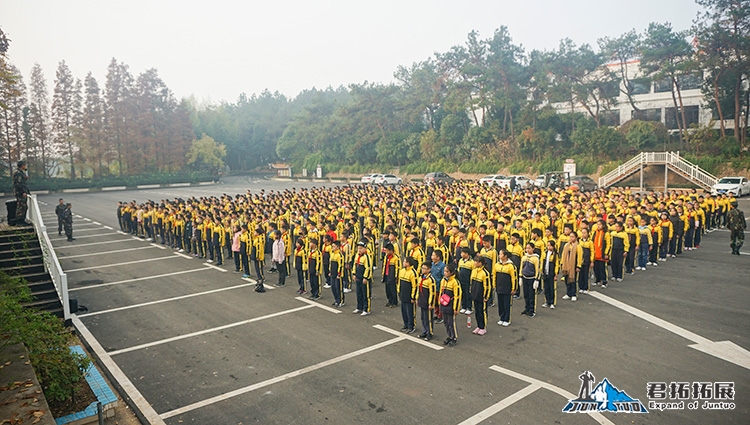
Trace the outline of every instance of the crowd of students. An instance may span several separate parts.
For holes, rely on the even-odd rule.
[[[366,316],[372,313],[373,280],[380,279],[388,308],[400,307],[404,333],[416,333],[419,318],[420,337],[430,341],[434,336],[433,325],[442,323],[446,330],[445,345],[457,344],[457,316],[462,314],[475,317],[474,335],[486,335],[489,309],[497,305],[500,326],[510,326],[513,301],[524,297],[522,314],[532,319],[538,312],[536,298],[543,297],[543,308],[554,309],[558,306],[557,281],[565,283],[563,300],[575,301],[594,287],[603,288],[698,247],[705,232],[724,225],[734,198],[685,192],[635,194],[627,187],[589,193],[535,188],[513,191],[466,181],[445,185],[406,185],[391,187],[363,185],[275,191],[172,200],[120,203],[116,211],[122,230],[221,265],[227,262],[243,277],[257,280],[256,292],[265,292],[266,272],[278,274],[277,286],[285,286],[288,277],[296,282],[297,294],[320,300],[329,288],[333,307],[344,307],[348,293],[356,293],[355,314]]]

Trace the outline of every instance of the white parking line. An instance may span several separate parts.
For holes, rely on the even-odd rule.
[[[511,406],[511,405],[536,391],[542,387],[532,384],[517,392],[512,394],[506,398],[458,424],[461,425],[476,425],[498,413],[507,407]]]
[[[493,364],[490,369],[523,381],[532,384],[521,391],[529,390],[533,387],[537,387],[533,389],[543,388],[556,393],[568,400],[576,398],[576,395],[556,386],[513,371]],[[605,425],[614,425],[611,421],[598,412],[588,412],[589,415],[600,424]],[[470,418],[463,422],[462,425],[476,424],[482,421],[468,422]],[[512,397],[511,396],[496,404],[503,403]],[[512,401],[514,402],[520,400],[522,397]],[[492,406],[486,410],[492,409],[495,406]],[[532,392],[533,390],[524,396],[524,397]]]
[[[100,234],[92,235],[76,236],[75,238],[77,239],[90,238],[96,237],[107,236],[116,235],[116,233],[104,233]],[[66,238],[50,238],[51,241],[62,241],[66,240]]]
[[[725,341],[715,342],[662,319],[603,294],[596,292],[590,292],[589,294],[594,297],[609,304],[666,330],[691,341],[696,343],[688,346],[690,347],[739,366],[750,369],[750,352],[730,341]]]
[[[76,237],[78,237],[77,234],[81,232],[88,232],[97,231],[101,231],[101,228],[99,227],[86,227],[88,228],[78,229],[80,228],[75,228],[74,231],[76,233]]]
[[[147,247],[141,247],[124,249],[118,250],[99,252],[94,253],[84,254],[65,256],[58,257],[58,260],[63,260],[67,259],[94,256],[125,252],[145,249],[149,249],[153,248],[149,246]]]
[[[204,268],[186,270],[175,272],[158,275],[129,279],[113,282],[91,285],[86,286],[82,287],[73,288],[69,288],[69,292],[84,290],[109,286],[117,285],[121,284],[154,279],[159,279],[164,277],[168,277],[178,275],[196,272],[206,271],[210,269]]]
[[[113,230],[112,227],[108,226],[104,225],[106,226],[104,226],[102,227],[109,230]]]
[[[167,248],[158,244],[154,243],[150,243],[151,246],[164,250],[167,249]]]
[[[207,329],[152,342],[126,348],[109,352],[111,356],[151,347],[198,336],[248,324],[255,322],[288,314],[315,307],[312,304],[303,306],[254,318],[228,324],[217,327]]]
[[[106,352],[93,335],[74,313],[72,316],[72,322],[81,335],[104,365],[128,396],[135,404],[146,419],[150,425],[165,425],[165,423],[133,384]]]
[[[166,419],[179,415],[250,392],[296,377],[315,371],[320,369],[379,349],[397,343],[407,338],[400,336],[365,348],[348,353],[332,359],[317,363],[307,367],[285,374],[217,396],[201,401],[167,412],[161,414],[160,417]]]
[[[206,266],[219,271],[227,273],[226,272],[228,271],[225,269],[221,269],[223,268],[214,265],[210,263],[204,263],[204,266]]]
[[[415,342],[430,348],[438,351],[444,349],[444,347],[425,341],[412,335],[405,334],[396,330],[391,329],[387,327],[378,324],[373,326],[375,328],[392,334],[398,336],[402,336],[410,341]]]
[[[200,296],[231,290],[252,286],[254,284],[243,284],[222,288],[196,293],[180,296],[159,300],[126,306],[95,312],[83,314],[79,314],[78,317],[85,317],[104,314],[137,308],[185,299]]]
[[[167,256],[163,257],[160,257],[126,262],[93,266],[81,268],[76,269],[66,270],[66,273],[78,272],[81,271],[112,267],[134,264],[156,261],[160,261],[170,259],[174,259],[179,258],[176,256]]]
[[[91,243],[82,244],[66,245],[55,246],[54,248],[58,249],[62,248],[62,249],[83,247],[95,245],[108,244],[126,242],[130,242],[130,240],[128,239],[117,239],[117,240],[97,242]]]

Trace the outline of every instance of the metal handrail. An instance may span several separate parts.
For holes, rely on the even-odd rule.
[[[28,195],[29,201],[28,203],[30,219],[34,226],[39,240],[43,255],[45,269],[50,275],[63,308],[64,320],[69,320],[71,316],[69,298],[67,276],[60,264],[53,247],[42,218],[36,195]]]
[[[716,183],[717,178],[700,167],[685,160],[680,156],[679,152],[641,152],[636,156],[605,175],[599,178],[599,187],[607,187],[620,179],[624,176],[632,174],[635,167],[652,164],[666,165],[675,171],[679,171],[684,174],[690,179],[708,189]]]

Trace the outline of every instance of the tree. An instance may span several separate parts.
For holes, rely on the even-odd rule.
[[[86,77],[84,83],[85,98],[84,103],[82,119],[82,128],[83,140],[85,149],[81,150],[84,154],[84,159],[92,166],[94,179],[100,177],[105,169],[104,165],[104,161],[108,159],[108,148],[105,141],[104,127],[105,123],[104,109],[105,107],[98,84],[90,71]]]
[[[226,156],[226,148],[223,144],[219,144],[209,136],[204,135],[199,139],[193,140],[187,155],[187,164],[198,170],[214,172],[222,168],[225,165],[223,160]]]
[[[70,178],[74,180],[76,176],[75,165],[75,156],[81,148],[76,137],[80,128],[81,106],[81,81],[74,78],[64,60],[59,63],[56,75],[52,106],[52,117],[54,136],[54,140],[60,149],[68,155],[70,167]]]
[[[7,64],[6,68],[8,75],[12,77],[0,82],[0,101],[5,106],[0,109],[0,119],[2,119],[2,123],[0,123],[0,138],[8,163],[9,173],[12,175],[14,163],[21,159],[21,153],[25,151],[24,137],[23,132],[23,111],[27,104],[26,97],[26,88],[19,70],[11,64]]]
[[[121,177],[125,169],[124,157],[128,148],[128,131],[132,124],[133,100],[132,102],[133,78],[129,71],[128,66],[123,63],[119,63],[113,57],[108,67],[105,86],[107,135],[115,150],[118,166],[118,172]]]
[[[604,57],[618,64],[617,70],[613,72],[613,77],[619,80],[619,90],[626,96],[631,107],[636,111],[640,111],[636,104],[634,99],[633,86],[629,70],[628,63],[638,57],[641,40],[640,36],[634,29],[616,38],[605,37],[598,40],[599,47]]]
[[[49,157],[51,152],[50,148],[49,115],[49,95],[46,81],[41,66],[36,62],[31,71],[29,86],[30,90],[30,100],[29,122],[34,142],[33,157],[36,159],[35,164],[41,158],[41,175],[44,177],[49,177],[50,168]]]
[[[695,0],[707,10],[696,25],[699,57],[702,66],[711,70],[713,80],[711,83],[712,95],[720,120],[722,138],[725,134],[721,97],[722,97],[720,81],[726,71],[730,71],[733,82],[731,90],[733,100],[735,137],[739,140],[742,153],[746,145],[746,131],[741,130],[747,128],[750,115],[750,90],[747,83],[749,77],[748,72],[750,68],[750,3],[743,0]],[[744,123],[742,119],[742,110],[744,106]]]
[[[681,91],[681,76],[695,70],[696,63],[693,59],[693,52],[690,44],[686,41],[687,33],[674,31],[670,23],[651,23],[646,31],[640,50],[641,59],[640,68],[656,82],[666,80],[670,85],[675,112],[675,118],[677,123],[681,142],[685,141],[685,133],[687,129]]]

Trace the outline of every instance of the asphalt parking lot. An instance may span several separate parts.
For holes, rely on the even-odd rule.
[[[353,295],[343,310],[331,309],[332,297],[328,291],[318,303],[296,296],[293,285],[259,294],[252,291],[254,283],[200,260],[119,232],[115,212],[117,201],[215,195],[301,187],[304,183],[233,180],[223,185],[134,191],[64,194],[65,201],[73,203],[75,241],[71,243],[51,232],[60,262],[68,274],[71,296],[89,309],[75,320],[82,334],[151,423],[240,424],[256,423],[301,424],[401,423],[462,424],[683,424],[746,423],[750,413],[750,331],[749,255],[729,256],[728,232],[717,231],[706,236],[699,249],[579,298],[578,302],[561,301],[556,311],[541,309],[535,319],[519,315],[521,308],[514,309],[510,328],[496,325],[497,311],[490,308],[488,334],[481,338],[468,332],[463,314],[459,318],[459,345],[445,349],[440,342],[445,335],[442,325],[435,325],[436,339],[429,343],[401,333],[400,309],[387,309],[383,286],[375,285],[372,316],[351,315]],[[648,382],[734,382],[733,410],[648,409]],[[647,407],[649,414],[608,413],[570,414],[561,412],[569,400],[579,394],[581,372],[591,371],[597,383],[605,379]],[[54,207],[60,195],[39,195],[45,220],[54,220]],[[750,200],[742,199],[740,207],[750,213]]]

